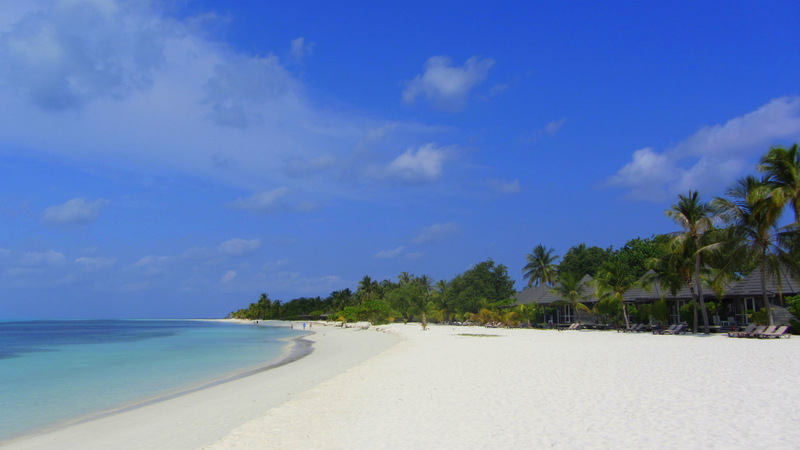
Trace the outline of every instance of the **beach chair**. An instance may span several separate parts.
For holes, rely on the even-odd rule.
[[[783,337],[790,338],[791,334],[788,331],[788,326],[784,325],[779,327],[773,332],[769,332],[765,331],[765,332],[757,335],[758,338],[781,338]]]
[[[755,324],[750,324],[742,330],[736,331],[729,331],[728,334],[729,337],[742,337],[754,331],[757,325]]]
[[[754,338],[759,337],[763,334],[770,334],[775,332],[777,328],[777,326],[772,325],[774,326],[769,326],[765,329],[760,331],[756,330],[749,336],[747,337],[752,337]]]
[[[676,329],[678,325],[676,324],[672,324],[674,325],[670,325],[668,329],[653,330],[653,334],[670,334]]]
[[[754,330],[749,333],[744,334],[744,333],[737,337],[745,337],[750,338],[755,337],[759,334],[764,332],[767,328],[766,326],[757,326]]]
[[[685,334],[685,331],[683,330],[684,326],[683,324],[677,324],[675,327],[670,330],[665,330],[663,334],[668,334],[672,335],[679,334]]]

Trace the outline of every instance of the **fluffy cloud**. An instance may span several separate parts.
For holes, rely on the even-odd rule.
[[[782,97],[771,101],[754,111],[728,121],[724,124],[705,127],[673,147],[661,153],[651,148],[646,148],[635,151],[630,162],[626,163],[617,173],[608,180],[609,185],[623,188],[628,191],[627,196],[632,199],[660,201],[690,189],[719,193],[739,176],[754,169],[755,162],[773,145],[783,145],[800,140],[800,97]]]
[[[50,224],[57,225],[87,224],[96,220],[101,210],[110,203],[108,200],[101,199],[91,202],[86,201],[84,198],[75,198],[63,204],[49,207],[44,211],[42,217],[44,221]]]
[[[418,244],[441,241],[455,234],[459,231],[459,227],[456,223],[435,224],[425,228],[414,238],[412,240],[413,243]]]
[[[391,250],[385,250],[377,252],[373,257],[377,259],[388,259],[395,258],[404,252],[405,246],[400,246]]]
[[[451,58],[444,56],[435,56],[428,59],[424,68],[424,72],[408,82],[403,92],[403,100],[407,103],[413,103],[420,95],[433,104],[436,108],[453,111],[457,111],[463,108],[466,103],[469,92],[487,77],[488,73],[494,62],[490,59],[481,59],[474,56],[468,59],[463,66],[453,67]]]
[[[259,239],[248,240],[235,238],[222,243],[219,248],[220,252],[227,255],[235,256],[239,256],[251,253],[258,249],[261,244],[261,240]]]
[[[58,1],[43,9],[25,15],[12,25],[10,31],[0,36],[0,75],[7,82],[16,86],[19,92],[39,107],[50,110],[78,109],[95,99],[107,97],[118,99],[151,85],[154,72],[164,61],[163,39],[171,32],[166,22],[153,19],[143,2],[128,2],[125,7],[112,1]]]
[[[323,107],[309,99],[302,81],[274,53],[244,54],[213,38],[207,30],[223,21],[212,14],[184,19],[162,10],[159,2],[111,0],[43,0],[35,2],[0,2],[0,110],[0,144],[5,148],[24,148],[41,154],[87,161],[101,160],[107,165],[147,171],[154,167],[209,178],[260,193],[237,206],[258,209],[270,204],[270,195],[262,192],[283,185],[298,192],[309,191],[342,196],[341,175],[347,163],[365,167],[376,162],[368,158],[393,148],[413,146],[430,139],[432,128],[417,124],[390,122]],[[293,42],[294,54],[308,55],[311,43],[298,39]],[[372,130],[389,130],[378,140],[371,139]],[[298,181],[298,175],[315,174]]]
[[[384,167],[371,167],[370,174],[376,178],[394,180],[410,183],[420,183],[436,181],[442,176],[444,162],[449,158],[452,149],[439,147],[434,144],[427,144],[415,150],[411,147]]]

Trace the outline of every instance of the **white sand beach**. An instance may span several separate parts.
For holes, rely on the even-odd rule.
[[[663,336],[594,331],[566,331],[434,326],[423,332],[418,324],[394,324],[361,331],[314,325],[316,350],[312,355],[282,367],[199,392],[12,443],[8,448],[203,448],[207,449],[316,448],[479,448],[496,446],[574,448],[686,447],[693,448],[796,448],[800,438],[800,390],[795,379],[800,372],[800,339],[762,340],[728,338],[724,336]]]

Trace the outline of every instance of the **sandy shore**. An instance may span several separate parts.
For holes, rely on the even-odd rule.
[[[649,447],[728,448],[763,447],[772,449],[795,448],[800,440],[800,390],[795,379],[800,372],[800,339],[764,340],[733,339],[722,336],[662,336],[593,331],[516,330],[437,326],[423,332],[418,324],[395,324],[361,331],[315,326],[315,353],[286,366],[167,401],[13,443],[9,448],[202,448],[206,449],[317,448],[476,448],[511,446],[518,448],[634,448]]]
[[[800,390],[795,379],[800,372],[800,339],[766,340],[731,339],[725,336],[663,336],[592,331],[512,330],[441,326],[422,333],[419,325],[395,325],[379,327],[404,336],[404,340],[383,353],[269,410],[264,416],[247,423],[205,449],[246,448],[485,448],[490,447],[541,448],[642,448],[665,447],[712,448],[796,448],[800,439]]]
[[[270,409],[330,378],[366,360],[399,341],[397,336],[365,330],[315,327],[314,334],[303,338],[313,344],[313,353],[288,364],[184,395],[111,414],[92,420],[67,426],[48,432],[5,443],[2,448],[19,449],[194,449],[224,437],[233,429],[263,414]]]

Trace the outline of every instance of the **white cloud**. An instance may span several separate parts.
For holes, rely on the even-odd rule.
[[[261,240],[259,239],[248,240],[235,238],[222,243],[219,248],[219,251],[227,255],[235,256],[239,256],[251,253],[258,249],[261,244]]]
[[[758,159],[773,145],[786,145],[800,140],[800,97],[782,97],[771,101],[754,111],[729,120],[725,124],[704,127],[691,136],[661,154],[650,147],[635,151],[630,161],[608,180],[608,184],[626,189],[628,197],[633,199],[661,201],[690,189],[717,194],[734,182],[736,178],[754,170]]]
[[[547,124],[545,128],[545,132],[549,135],[555,135],[558,131],[564,124],[566,122],[566,118],[561,118],[561,119],[554,121],[552,121]]]
[[[444,162],[449,158],[450,148],[444,148],[438,147],[434,144],[427,144],[415,150],[411,148],[407,150],[392,161],[386,166],[381,168],[377,167],[372,167],[369,173],[374,177],[378,178],[401,181],[411,183],[420,183],[436,181],[442,176]]]
[[[91,202],[86,201],[84,198],[75,198],[63,204],[49,207],[44,211],[42,217],[44,221],[50,224],[57,225],[87,224],[96,220],[101,210],[110,203],[108,200],[101,199]]]
[[[94,2],[44,0],[24,3],[31,6],[0,6],[0,130],[0,146],[82,161],[103,161],[103,165],[150,172],[153,167],[208,178],[259,193],[282,185],[296,192],[323,192],[327,195],[349,196],[338,164],[372,165],[371,156],[385,154],[387,149],[417,145],[441,129],[368,117],[338,108],[328,110],[309,98],[301,79],[293,75],[273,53],[245,54],[213,38],[208,29],[222,22],[212,16],[178,18],[159,2],[110,0]],[[372,154],[352,154],[374,129],[392,128],[383,140],[369,143]],[[299,39],[292,46],[307,56],[311,43]],[[249,203],[240,207],[263,207],[263,195]],[[315,177],[296,178],[313,173]]]
[[[488,179],[487,182],[488,186],[493,190],[500,193],[507,194],[515,194],[520,192],[521,190],[520,184],[518,179],[507,181],[496,179]]]
[[[400,246],[391,250],[386,250],[380,251],[373,255],[374,258],[379,259],[389,259],[394,258],[400,255],[404,250],[406,246]]]
[[[312,53],[314,42],[306,44],[305,40],[302,36],[291,41],[290,55],[294,60],[298,62],[302,61],[305,57],[310,55]]]
[[[18,91],[39,107],[50,110],[77,109],[98,98],[125,98],[133,92],[152,85],[154,71],[164,62],[164,39],[171,31],[166,21],[153,20],[145,2],[129,2],[123,6],[113,1],[59,1],[23,16],[0,37],[0,75],[7,82],[16,86]]]
[[[412,103],[420,96],[424,97],[437,108],[446,110],[455,111],[462,109],[466,103],[469,92],[487,77],[488,73],[494,62],[490,59],[481,59],[474,56],[468,59],[462,67],[453,67],[451,58],[444,56],[435,56],[428,59],[424,68],[424,72],[408,82],[403,92],[403,100],[407,103]]]
[[[418,244],[433,242],[437,242],[447,238],[455,234],[459,231],[459,227],[456,223],[435,224],[425,228],[412,240],[413,243]]]
[[[116,261],[114,258],[92,257],[80,257],[75,260],[75,263],[83,266],[86,270],[90,271],[94,271],[106,268],[113,266]]]
[[[237,271],[233,270],[230,270],[227,272],[221,277],[220,282],[223,283],[227,283],[231,281],[237,277]]]
[[[293,191],[286,187],[280,187],[270,191],[266,191],[254,194],[250,197],[243,199],[238,199],[228,205],[232,208],[237,209],[264,212],[272,211],[277,208],[280,202],[288,196]]]
[[[29,252],[23,253],[20,257],[19,264],[26,266],[55,266],[63,264],[66,260],[65,255],[59,252],[52,250],[44,252]]]

